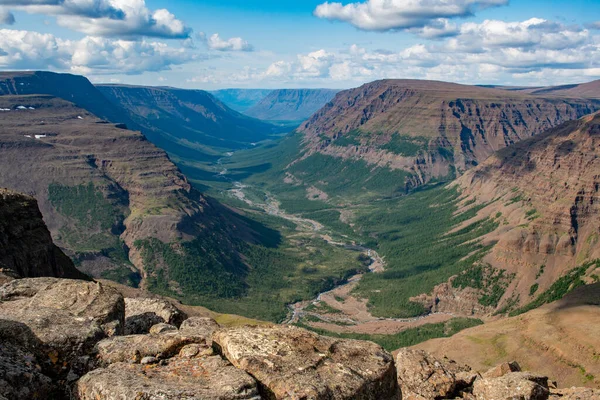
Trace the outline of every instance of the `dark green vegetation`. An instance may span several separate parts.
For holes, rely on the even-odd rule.
[[[497,307],[500,300],[505,293],[508,286],[514,277],[514,275],[508,276],[504,270],[497,270],[488,265],[476,264],[466,270],[455,278],[452,282],[453,287],[460,288],[464,288],[469,287],[481,290],[482,294],[479,299],[479,303],[484,306],[493,307]]]
[[[514,311],[508,315],[513,316],[518,315],[539,307],[543,305],[560,299],[576,288],[585,284],[581,278],[585,275],[588,270],[593,267],[600,268],[600,260],[596,260],[573,269],[553,283],[550,288],[542,293],[533,301],[525,306]]]
[[[399,155],[406,156],[416,156],[422,151],[427,150],[429,141],[429,139],[425,137],[414,137],[397,133],[392,135],[390,142],[380,147],[381,149],[386,150]]]
[[[336,333],[312,327],[302,324],[297,325],[314,331],[320,334],[334,337],[361,340],[369,340],[379,344],[387,350],[392,351],[402,347],[409,347],[430,339],[448,337],[452,336],[462,330],[483,324],[482,320],[469,318],[454,318],[444,323],[427,324],[414,328],[410,328],[393,335],[374,335],[350,333]]]
[[[103,252],[107,255],[111,254],[120,255],[126,260],[128,258],[124,254],[123,245],[119,238],[124,220],[129,211],[125,202],[118,198],[107,199],[101,190],[90,183],[86,185],[70,186],[65,186],[58,184],[51,184],[48,188],[48,199],[58,213],[73,222],[64,226],[60,231],[62,240],[78,253],[95,252]],[[94,232],[91,236],[88,232]]]
[[[379,274],[366,274],[356,290],[357,295],[368,299],[373,315],[385,317],[412,317],[428,312],[424,306],[410,301],[410,297],[429,292],[437,285],[468,268],[489,250],[475,240],[499,226],[496,220],[486,219],[453,231],[458,225],[474,216],[481,207],[471,207],[468,211],[457,214],[458,191],[454,189],[446,189],[439,183],[407,195],[404,182],[407,176],[405,172],[367,166],[363,161],[353,162],[318,154],[312,155],[290,165],[289,159],[297,158],[296,147],[301,144],[298,135],[293,134],[283,140],[279,146],[238,153],[226,164],[234,177],[237,171],[246,171],[266,163],[270,167],[263,172],[246,175],[243,179],[255,189],[274,194],[287,212],[318,221],[335,232],[377,251],[386,259],[386,271]],[[328,200],[308,199],[307,189],[312,186],[328,194]],[[497,302],[504,286],[496,284],[492,295],[480,301],[491,305]],[[347,221],[342,221],[342,212],[348,213]],[[253,160],[253,156],[259,158],[263,164]]]
[[[327,290],[366,268],[355,252],[332,246],[319,239],[304,237],[289,238],[296,227],[288,221],[256,214],[256,219],[265,224],[279,229],[287,239],[266,241],[261,244],[238,243],[238,249],[226,249],[219,245],[221,233],[214,230],[189,242],[166,244],[154,239],[135,243],[142,251],[149,278],[148,282],[149,288],[157,293],[178,298],[187,303],[206,306],[218,312],[239,314],[255,318],[277,322],[285,318],[288,304],[313,298],[320,292]]]
[[[396,200],[382,201],[363,208],[358,214],[355,220],[356,225],[360,227],[363,237],[369,238],[365,245],[369,247],[376,247],[387,263],[386,271],[380,274],[367,274],[357,288],[357,294],[368,299],[374,315],[381,316],[408,317],[419,315],[427,311],[423,305],[412,302],[408,299],[422,293],[430,292],[433,287],[466,269],[482,258],[488,249],[474,240],[498,227],[497,222],[490,220],[483,220],[453,231],[457,225],[475,216],[479,207],[472,208],[465,212],[456,215],[459,192],[439,186],[419,191]]]

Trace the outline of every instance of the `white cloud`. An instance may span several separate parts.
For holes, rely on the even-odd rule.
[[[207,37],[205,33],[200,33],[199,36],[200,40],[203,41],[210,50],[223,51],[253,51],[253,46],[246,41],[239,37],[232,38],[225,40],[220,37],[217,33],[214,34],[209,37]]]
[[[11,25],[15,23],[15,18],[13,14],[9,11],[3,8],[0,8],[0,25]]]
[[[353,45],[346,50],[323,50],[297,55],[296,60],[274,62],[263,73],[255,72],[251,79],[274,80],[281,82],[310,82],[316,84],[338,81],[358,83],[387,78],[402,78],[429,79],[473,83],[554,84],[600,78],[600,36],[594,36],[588,30],[577,27],[571,27],[540,19],[531,19],[519,22],[508,22],[489,20],[478,23],[466,23],[457,28],[458,35],[425,44],[417,44],[396,52],[368,49]]]
[[[336,2],[326,2],[317,6],[314,12],[315,16],[330,20],[347,22],[360,29],[365,30],[382,31],[416,29],[434,26],[446,25],[444,21],[446,19],[472,16],[478,9],[500,6],[508,4],[508,0],[367,0],[363,2],[350,3],[346,5]]]
[[[160,42],[144,40],[135,41],[119,40],[88,36],[78,40],[65,40],[58,38],[53,35],[27,31],[0,29],[0,47],[3,51],[0,55],[0,67],[10,69],[49,69],[65,71],[82,74],[92,74],[97,75],[118,73],[127,74],[140,74],[144,72],[168,70],[173,66],[200,59],[199,55],[184,48],[175,48]]]
[[[149,37],[166,38],[186,38],[190,36],[192,30],[166,9],[151,10],[146,7],[145,0],[1,0],[1,3],[26,12],[56,16],[58,25],[78,31],[88,35],[125,38]]]

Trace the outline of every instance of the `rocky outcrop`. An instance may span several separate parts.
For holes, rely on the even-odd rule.
[[[211,318],[192,317],[182,322],[180,328],[162,322],[150,328],[149,333],[121,336],[125,312],[123,298],[113,290],[93,282],[47,278],[13,280],[0,288],[0,399],[110,400],[137,399],[175,400],[184,399],[254,400],[295,399],[380,399],[437,400],[446,398],[476,400],[497,400],[596,399],[598,391],[582,388],[558,389],[545,377],[522,371],[516,362],[507,362],[481,374],[446,358],[437,358],[423,351],[401,349],[395,359],[379,346],[371,342],[324,337],[294,326],[221,327]]]
[[[114,364],[105,369],[99,369],[91,372],[78,381],[75,390],[76,399],[83,400],[157,399],[166,400],[193,399],[219,400],[260,399],[259,394],[255,380],[243,371],[236,368],[218,356],[180,356],[170,359],[168,364],[150,365],[123,363]]]
[[[5,277],[4,281],[18,277],[55,277],[84,279],[85,275],[77,270],[70,259],[54,244],[34,198],[6,189],[0,188],[0,271]]]
[[[259,382],[263,396],[268,399],[294,399],[298,398],[323,399],[401,399],[395,375],[395,370],[392,357],[379,346],[373,343],[348,340],[338,340],[326,337],[292,326],[270,326],[272,327],[236,328],[219,331],[214,334],[213,339],[220,353],[234,365],[251,374]]]
[[[0,288],[0,338],[3,345],[0,369],[0,386],[5,388],[0,393],[9,398],[14,398],[10,393],[19,393],[23,399],[34,398],[45,398],[42,394],[52,392],[59,398],[64,391],[64,382],[75,380],[92,368],[93,361],[90,357],[97,342],[105,338],[122,333],[124,320],[124,302],[122,296],[114,290],[97,283],[77,280],[66,280],[51,278],[31,278],[11,281]],[[27,384],[23,384],[19,377],[24,377]]]
[[[476,399],[495,400],[524,399],[527,400],[545,400],[549,398],[548,378],[525,372],[512,372],[497,378],[486,378],[476,380],[473,386],[473,394]]]
[[[396,357],[397,378],[405,400],[416,400],[460,397],[463,391],[471,387],[478,375],[467,366],[460,365],[448,359],[440,360],[420,350],[401,349]]]
[[[160,323],[165,323],[179,327],[183,321],[187,318],[186,314],[172,305],[169,301],[161,299],[145,298],[125,298],[125,326],[124,330],[126,335],[148,333],[151,327]]]

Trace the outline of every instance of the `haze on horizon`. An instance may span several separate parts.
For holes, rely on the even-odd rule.
[[[139,84],[205,89],[230,88],[300,88],[304,87],[347,88],[383,78],[444,80],[461,83],[535,86],[577,83],[600,79],[600,2],[592,0],[557,1],[527,0],[369,0],[334,2],[309,0],[292,3],[272,0],[232,0],[226,1],[156,0],[0,0],[0,70],[46,70],[86,75],[94,82]]]

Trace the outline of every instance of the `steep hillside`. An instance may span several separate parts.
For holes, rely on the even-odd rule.
[[[210,93],[233,110],[240,112],[244,112],[262,100],[273,91],[270,89],[221,89],[223,90],[210,91]]]
[[[581,282],[598,280],[598,272],[589,261],[600,258],[598,242],[600,235],[600,208],[598,203],[600,160],[600,114],[596,113],[565,124],[500,151],[478,167],[469,171],[456,182],[463,194],[462,209],[481,208],[475,217],[465,223],[488,218],[496,219],[498,227],[482,237],[483,241],[491,245],[491,251],[482,260],[483,266],[476,266],[451,282],[436,289],[432,297],[420,299],[433,304],[433,298],[437,298],[435,307],[439,310],[448,310],[456,307],[459,299],[466,299],[463,290],[473,290],[480,295],[490,288],[481,285],[499,273],[510,276],[498,293],[498,311],[517,313],[542,304],[564,293]]]
[[[555,96],[542,97],[518,92],[430,81],[385,80],[367,84],[359,88],[340,92],[331,103],[326,105],[301,126],[299,130],[306,136],[305,143],[309,151],[309,155],[317,153],[352,160],[362,160],[371,166],[383,166],[404,171],[411,175],[407,179],[409,186],[417,186],[435,179],[451,176],[455,170],[461,173],[482,162],[496,151],[569,120],[575,119],[600,109],[600,100],[591,99],[563,98]]]
[[[157,148],[140,134],[103,121],[92,114],[63,100],[46,96],[10,96],[0,96],[1,118],[0,123],[0,185],[34,195],[38,199],[41,211],[58,245],[65,249],[83,271],[134,285],[144,278],[143,284],[154,291],[172,292],[182,297],[205,296],[218,298],[239,295],[245,292],[247,268],[238,254],[246,242],[253,243],[258,235],[249,229],[247,221],[195,191],[163,151]]]
[[[559,387],[582,386],[600,388],[600,364],[598,360],[600,345],[600,283],[579,288],[561,300],[516,317],[494,321],[461,332],[450,338],[436,339],[414,346],[419,349],[423,349],[439,357],[448,357],[461,363],[465,363],[482,372],[501,362],[509,362],[515,360],[526,370],[533,370],[548,376],[559,383]]]
[[[296,121],[305,120],[330,101],[338,91],[329,89],[281,89],[272,92],[258,103],[244,112],[245,114],[262,120],[279,121]]]
[[[0,188],[0,284],[8,277],[55,277],[85,279],[85,275],[77,270],[70,259],[53,243],[50,233],[44,223],[35,199],[31,197],[6,189]]]
[[[263,140],[276,131],[276,127],[243,115],[229,108],[207,92],[198,90],[188,90],[169,88],[145,87],[110,85],[100,85],[96,87],[112,102],[127,111],[132,119],[143,128],[144,133],[152,140],[157,135],[173,143],[173,145],[158,143],[164,150],[178,154],[177,147],[183,146],[193,150],[208,150],[212,147],[223,149],[245,148],[251,143]]]

